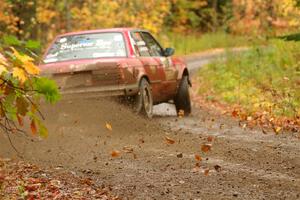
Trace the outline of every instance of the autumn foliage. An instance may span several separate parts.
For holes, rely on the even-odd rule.
[[[1,45],[0,52],[0,128],[6,133],[10,133],[23,132],[22,127],[26,118],[30,120],[30,128],[33,134],[39,133],[40,136],[45,137],[47,136],[47,130],[42,121],[43,116],[39,109],[39,99],[43,96],[48,102],[55,102],[59,97],[55,83],[45,78],[39,77],[40,70],[35,64],[34,58],[26,54],[34,53],[29,48],[25,48],[26,44],[23,45],[22,42],[13,37],[4,38],[5,43]],[[28,53],[21,52],[22,49]],[[13,43],[15,47],[12,46]]]
[[[299,27],[300,10],[298,1],[294,0],[221,0],[172,0],[168,1],[160,0],[152,0],[148,1],[132,0],[97,1],[89,0],[84,1],[78,0],[67,0],[63,1],[49,0],[40,1],[42,0],[29,1],[17,0],[13,1],[9,0],[0,0],[0,35],[7,33],[12,34],[24,39],[35,39],[44,42],[48,42],[59,33],[80,30],[114,27],[134,27],[145,28],[156,34],[168,31],[179,33],[217,31],[224,30],[230,33],[241,34],[275,34],[288,31],[295,30]]]

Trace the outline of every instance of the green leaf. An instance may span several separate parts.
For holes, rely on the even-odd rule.
[[[43,77],[41,78],[35,78],[34,81],[34,89],[38,91],[39,93],[43,95],[46,100],[47,101],[51,103],[57,102],[60,98],[60,95],[56,84],[55,81]]]
[[[21,45],[21,41],[16,38],[15,36],[9,35],[5,35],[3,38],[4,45],[5,44],[11,46],[19,46]]]
[[[15,120],[17,119],[16,112],[17,114],[17,110],[15,106],[14,105],[15,100],[16,98],[15,94],[11,93],[9,95],[5,97],[5,100],[3,104],[5,112],[10,119]]]
[[[40,49],[41,45],[39,41],[31,40],[30,40],[25,43],[25,47],[31,49],[32,50],[36,50]]]

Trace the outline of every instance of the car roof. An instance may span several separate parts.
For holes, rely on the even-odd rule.
[[[84,34],[98,33],[103,32],[123,32],[135,30],[139,30],[141,29],[133,28],[111,28],[109,29],[97,29],[93,30],[81,31],[71,32],[63,34],[58,35],[58,37],[73,35]]]

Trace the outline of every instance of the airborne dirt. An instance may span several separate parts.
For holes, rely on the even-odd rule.
[[[45,140],[40,140],[31,137],[17,136],[12,137],[13,142],[26,161],[50,168],[55,168],[64,171],[70,171],[77,176],[90,177],[96,184],[110,186],[114,194],[118,195],[123,199],[300,199],[300,140],[287,134],[277,136],[272,133],[264,134],[259,130],[250,130],[241,128],[235,120],[198,107],[193,109],[193,114],[185,118],[178,118],[172,105],[160,105],[155,108],[155,117],[150,121],[141,117],[137,116],[125,107],[110,99],[90,98],[65,98],[54,106],[42,106],[42,111],[45,115],[46,119],[45,123],[49,129],[49,137]],[[1,133],[0,157],[16,157],[16,153]],[[206,153],[200,150],[203,144],[211,144],[211,150]],[[202,161],[196,160],[194,155],[201,155]]]

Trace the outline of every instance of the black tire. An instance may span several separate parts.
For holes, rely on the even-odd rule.
[[[174,101],[176,108],[177,114],[179,114],[182,109],[184,111],[184,115],[187,116],[191,113],[191,104],[189,90],[189,85],[188,76],[183,76],[179,85],[179,87],[176,95]]]
[[[133,108],[136,113],[145,115],[146,117],[151,118],[152,118],[153,114],[153,100],[151,87],[148,81],[144,78],[140,81],[140,82],[138,95],[135,96],[134,100],[134,104]]]

